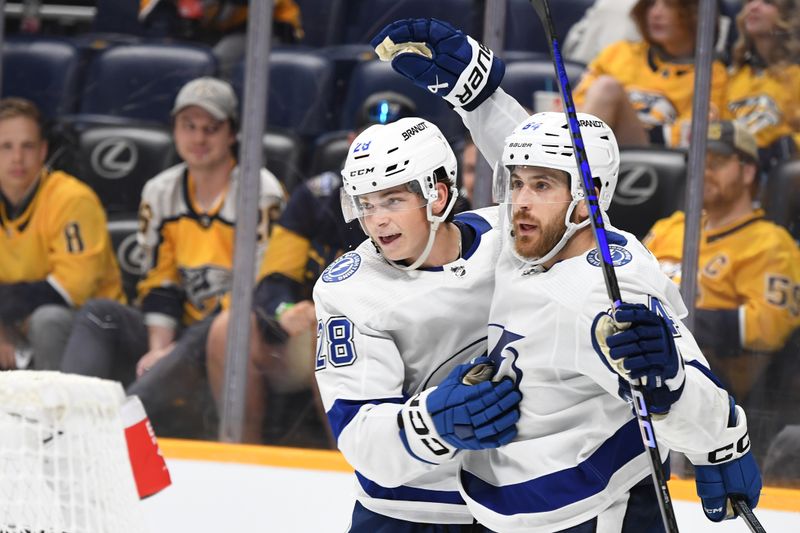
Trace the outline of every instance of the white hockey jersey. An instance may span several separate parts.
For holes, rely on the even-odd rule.
[[[462,258],[438,268],[403,271],[389,265],[368,240],[330,265],[315,284],[314,297],[318,321],[316,376],[324,405],[339,448],[356,471],[357,498],[363,506],[379,514],[408,521],[431,523],[472,523],[472,518],[458,493],[456,483],[457,465],[455,460],[439,465],[422,462],[408,452],[401,439],[397,419],[402,404],[411,396],[440,382],[456,366],[487,352],[486,327],[494,282],[494,271],[499,253],[499,236],[496,229],[497,207],[458,214],[456,220],[473,228],[476,236],[471,248],[464,251]]]
[[[506,250],[499,260],[489,328],[490,355],[500,367],[500,374],[514,377],[522,391],[521,416],[515,441],[499,449],[465,454],[459,476],[459,487],[473,515],[484,525],[499,532],[553,532],[573,526],[597,516],[649,473],[649,465],[633,410],[618,394],[618,378],[603,363],[591,345],[591,327],[595,315],[610,306],[596,249],[558,263],[546,272],[522,263]],[[657,261],[633,235],[608,227],[615,268],[624,302],[645,304],[671,322],[676,344],[686,363],[685,391],[666,416],[654,423],[663,461],[667,458],[668,448],[682,452],[701,453],[716,448],[729,416],[728,394],[716,384],[693,338],[678,319],[687,313],[677,288],[660,270]]]

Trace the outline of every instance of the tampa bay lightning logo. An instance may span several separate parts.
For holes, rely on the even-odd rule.
[[[336,260],[322,273],[322,281],[329,283],[339,282],[345,280],[353,275],[358,269],[361,263],[361,259],[360,255],[354,252],[348,252]]]
[[[621,246],[613,244],[609,246],[613,265],[615,267],[619,267],[627,264],[632,261],[632,255],[628,250]],[[592,265],[598,267],[602,265],[602,259],[598,253],[597,249],[593,249],[587,256],[587,261]]]

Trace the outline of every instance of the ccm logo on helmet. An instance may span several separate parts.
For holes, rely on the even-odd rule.
[[[463,93],[454,95],[463,106],[473,98],[474,90],[480,88],[489,71],[492,60],[492,53],[490,49],[483,44],[479,43],[479,49],[476,63],[469,75],[463,87]]]
[[[744,454],[750,447],[749,433],[745,433],[738,441],[708,453],[708,462],[711,464],[715,464],[727,461],[733,458],[734,450],[739,454]]]
[[[511,148],[528,148],[533,146],[532,143],[510,143],[509,146]]]
[[[361,176],[374,173],[374,168],[376,167],[372,167],[368,168],[355,170],[350,172],[350,177]]]
[[[580,119],[579,122],[580,126],[587,127],[596,127],[600,128],[604,127],[605,123],[599,120],[588,120]]]
[[[416,134],[428,128],[426,122],[421,122],[401,133],[404,141],[406,141]]]

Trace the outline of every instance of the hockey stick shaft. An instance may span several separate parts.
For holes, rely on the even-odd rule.
[[[553,62],[573,145],[573,149],[581,177],[581,184],[590,212],[590,221],[599,254],[602,259],[602,267],[606,288],[614,309],[618,308],[622,303],[620,290],[614,269],[603,218],[593,181],[582,137],[569,82],[564,65],[550,10],[548,0],[530,0],[544,27]],[[653,424],[642,391],[641,385],[631,383],[635,414],[640,426],[641,434],[650,464],[652,477],[665,529],[669,533],[678,533],[678,528],[666,479],[662,466]]]
[[[748,504],[740,497],[731,497],[732,504],[739,516],[741,516],[744,521],[752,533],[766,533],[765,529],[757,518]]]

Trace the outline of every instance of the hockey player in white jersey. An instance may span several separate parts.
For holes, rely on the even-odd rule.
[[[498,209],[492,208],[452,215],[457,193],[455,186],[456,158],[437,126],[420,118],[405,118],[391,124],[370,126],[352,142],[343,171],[343,210],[346,220],[358,218],[369,239],[331,264],[315,285],[314,298],[318,320],[316,376],[323,401],[338,447],[356,471],[356,502],[350,531],[391,532],[485,531],[470,514],[456,488],[457,459],[463,449],[497,448],[514,437],[520,397],[511,379],[491,381],[492,368],[486,357],[486,329],[499,247],[499,233],[495,227]]]
[[[446,23],[432,19],[408,19],[389,24],[371,42],[395,69],[422,88],[439,94],[455,105],[482,153],[495,167],[495,193],[500,203],[505,246],[498,265],[489,329],[490,357],[503,375],[515,378],[523,394],[517,437],[508,445],[478,453],[466,452],[459,476],[460,489],[474,517],[494,531],[644,532],[664,530],[650,477],[648,462],[628,399],[631,379],[643,379],[665,465],[669,449],[686,453],[695,466],[698,490],[706,516],[714,522],[734,516],[727,499],[741,496],[753,508],[757,503],[762,480],[749,449],[745,415],[711,373],[690,332],[679,321],[687,313],[676,286],[661,274],[655,259],[633,235],[610,227],[605,212],[611,202],[619,169],[619,151],[612,131],[596,117],[579,114],[583,137],[609,234],[613,259],[624,303],[613,318],[607,313],[608,299],[580,185],[568,127],[563,113],[541,113],[525,119],[506,140],[501,156],[494,142],[521,107],[500,89],[490,92],[469,86],[489,71],[467,59],[478,51],[470,38]],[[458,106],[453,97],[480,93],[478,106]],[[491,51],[481,46],[480,50],[491,59]]]

